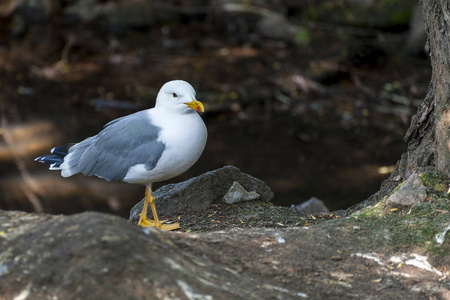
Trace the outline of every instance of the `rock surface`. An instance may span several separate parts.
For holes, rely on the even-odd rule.
[[[177,184],[169,184],[162,187],[154,192],[158,213],[167,216],[175,215],[184,212],[205,210],[215,203],[220,203],[226,194],[232,186],[234,182],[238,182],[246,191],[253,191],[259,194],[262,201],[270,202],[274,196],[269,187],[262,181],[247,174],[241,172],[238,168],[231,166],[225,166],[225,167],[209,172]],[[137,222],[139,219],[139,215],[143,208],[144,198],[132,208],[130,215],[130,220]],[[148,216],[151,217],[151,211]]]
[[[399,251],[387,246],[384,231],[382,235],[373,234],[372,229],[356,219],[339,218],[313,227],[282,229],[256,229],[199,233],[165,232],[154,229],[145,229],[114,216],[90,212],[68,216],[53,216],[0,211],[0,293],[3,299],[247,299],[348,299],[352,297],[360,299],[378,298],[385,299],[445,297],[449,283],[442,268],[447,261],[435,262],[425,255],[403,248]],[[441,247],[448,247],[448,240]]]
[[[448,299],[450,283],[450,238],[448,234],[450,198],[447,192],[449,180],[433,174],[422,174],[421,178],[431,200],[418,203],[405,213],[386,213],[386,199],[343,217],[332,214],[318,222],[318,217],[306,219],[290,208],[285,209],[296,213],[279,225],[285,228],[256,228],[262,222],[250,222],[256,218],[272,219],[273,215],[267,209],[270,203],[259,201],[246,201],[231,205],[225,204],[214,204],[215,213],[203,215],[205,232],[165,232],[154,229],[145,229],[118,217],[105,214],[89,212],[67,216],[57,216],[0,210],[0,299],[7,299],[214,299]],[[211,231],[208,224],[227,224],[227,216],[216,211],[221,208],[237,208],[236,214],[243,212],[242,223],[252,224],[253,228],[235,228],[233,224],[223,231]],[[283,210],[272,205],[270,211]],[[186,225],[182,230],[193,228]]]
[[[402,186],[387,199],[387,209],[406,207],[409,207],[425,200],[427,196],[426,189],[418,174],[414,173],[407,180]]]
[[[329,210],[321,200],[315,197],[313,197],[308,200],[298,205],[294,206],[296,209],[307,214],[312,214],[325,213],[329,212]]]
[[[238,182],[234,182],[233,184],[223,198],[225,202],[226,203],[230,204],[238,202],[245,201],[257,200],[261,197],[260,196],[259,194],[253,191],[248,191],[243,188]]]

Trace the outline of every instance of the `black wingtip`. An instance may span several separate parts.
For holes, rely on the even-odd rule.
[[[69,151],[70,147],[74,144],[64,144],[66,145],[61,145],[53,148],[51,151],[52,154],[61,156],[63,157],[67,155]]]
[[[50,151],[53,154],[41,156],[34,159],[34,161],[42,163],[46,163],[51,164],[51,168],[58,168],[64,161],[64,157],[68,154],[70,147],[74,145],[72,144],[65,144],[67,145],[63,145],[55,147]]]
[[[35,159],[35,161],[45,163],[51,164],[57,167],[59,167],[64,161],[64,157],[57,155],[51,154],[53,155],[48,155],[39,157]]]

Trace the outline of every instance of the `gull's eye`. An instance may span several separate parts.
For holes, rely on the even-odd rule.
[[[175,98],[177,98],[179,96],[175,93],[174,93],[171,95]]]

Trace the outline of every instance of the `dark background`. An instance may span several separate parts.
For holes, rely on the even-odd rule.
[[[208,145],[194,168],[170,182],[178,182],[225,165],[233,165],[267,183],[275,193],[275,204],[287,206],[300,203],[314,196],[323,200],[331,210],[342,209],[361,201],[377,191],[382,180],[387,177],[406,148],[403,138],[411,117],[426,94],[431,72],[428,59],[424,53],[425,35],[419,14],[415,16],[416,1],[208,1],[99,1],[74,1],[52,0],[38,2],[9,0],[0,5],[0,116],[2,120],[0,144],[0,209],[70,213],[88,210],[107,211],[127,216],[130,208],[143,197],[144,187],[76,175],[67,179],[32,160],[37,156],[48,153],[51,148],[62,143],[79,141],[98,132],[109,120],[153,106],[157,91],[167,80],[180,79],[190,82],[197,91],[197,99],[205,103],[204,119],[209,131]]]

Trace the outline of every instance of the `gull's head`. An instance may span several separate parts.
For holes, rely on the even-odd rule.
[[[164,108],[174,112],[185,113],[192,112],[195,110],[200,112],[204,112],[204,107],[202,103],[197,101],[195,97],[196,93],[194,89],[188,82],[181,80],[174,80],[166,83],[162,86],[158,94],[155,107],[160,108]]]

